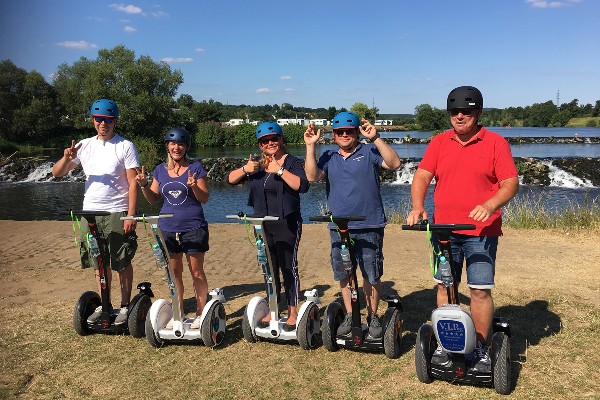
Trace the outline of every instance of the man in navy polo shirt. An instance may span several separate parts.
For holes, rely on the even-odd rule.
[[[348,224],[350,235],[354,242],[353,249],[358,261],[363,277],[363,286],[368,313],[369,336],[376,338],[381,337],[382,329],[377,313],[381,289],[381,277],[383,273],[383,260],[382,247],[386,219],[380,192],[379,167],[394,171],[400,167],[400,160],[397,153],[383,141],[370,122],[362,118],[362,127],[357,115],[351,112],[341,112],[333,120],[334,139],[339,147],[337,151],[327,150],[316,160],[315,146],[320,136],[320,128],[315,135],[313,123],[310,124],[304,135],[307,150],[305,168],[307,177],[310,182],[317,182],[327,176],[326,190],[328,207],[333,215],[357,215],[366,217],[365,221],[352,221]],[[339,282],[347,314],[337,331],[338,335],[349,335],[351,331],[352,314],[351,309],[351,295],[348,286],[348,275],[343,269],[340,252],[341,248],[341,239],[334,227],[330,223],[331,249],[331,260],[335,280]],[[360,144],[359,133],[370,140],[371,144]]]

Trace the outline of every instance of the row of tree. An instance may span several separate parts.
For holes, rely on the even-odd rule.
[[[71,139],[89,136],[91,127],[90,106],[98,98],[113,99],[119,106],[118,132],[126,137],[146,140],[150,143],[160,143],[165,131],[175,126],[183,127],[198,137],[197,144],[242,144],[249,133],[239,134],[231,130],[215,131],[201,125],[210,122],[222,122],[235,118],[266,121],[288,118],[325,119],[332,120],[336,114],[347,109],[334,107],[318,108],[295,107],[289,104],[256,106],[244,105],[228,105],[212,100],[197,102],[188,94],[181,94],[175,101],[175,96],[183,80],[183,74],[163,62],[155,62],[147,56],[136,57],[134,52],[122,46],[100,50],[96,59],[82,58],[70,65],[65,63],[59,66],[51,85],[36,71],[28,72],[7,60],[0,62],[0,145],[4,142],[61,147]],[[573,117],[600,116],[600,100],[594,104],[578,105],[578,99],[558,107],[551,101],[530,106],[486,110],[481,119],[483,125],[509,125],[520,119],[524,126],[564,126]],[[394,121],[394,125],[404,125],[410,130],[436,130],[450,128],[447,111],[423,104],[415,108],[414,118],[408,116]],[[355,103],[349,110],[372,121],[379,116],[377,107],[369,108],[365,103]],[[221,139],[210,138],[210,130]],[[230,143],[239,139],[239,143]]]

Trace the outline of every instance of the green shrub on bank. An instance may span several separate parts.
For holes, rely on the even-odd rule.
[[[133,138],[132,141],[137,148],[140,162],[140,165],[145,167],[147,173],[154,170],[156,166],[166,159],[166,150],[164,146],[157,144],[155,140],[148,138],[137,137],[139,138]]]
[[[285,143],[292,144],[299,144],[304,143],[304,133],[308,127],[301,125],[286,125],[282,127],[284,135]]]
[[[198,124],[198,131],[192,138],[192,144],[200,146],[222,146],[225,142],[225,132],[223,128],[220,123],[210,122],[206,122]]]
[[[234,126],[230,127],[226,127],[225,130],[229,130],[233,133],[228,137],[232,138],[232,142],[228,145],[250,146],[254,146],[257,142],[256,135],[256,131],[257,127],[250,124],[241,124]]]

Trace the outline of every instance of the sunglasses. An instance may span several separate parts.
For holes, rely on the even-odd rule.
[[[335,132],[333,133],[338,136],[344,136],[344,134],[347,136],[351,136],[355,134],[356,133],[354,129],[341,129],[333,131]]]
[[[116,118],[112,117],[104,117],[94,116],[94,118],[95,122],[99,123],[103,123],[101,122],[104,121],[108,124],[111,124],[114,120]]]
[[[276,135],[277,136],[265,138],[258,141],[259,144],[261,145],[265,145],[271,142],[276,143],[279,141],[279,137]]]
[[[476,109],[451,109],[449,111],[452,116],[456,116],[460,113],[462,113],[464,117],[465,116],[471,115],[475,110]]]

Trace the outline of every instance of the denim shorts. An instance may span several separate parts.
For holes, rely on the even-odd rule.
[[[95,219],[99,237],[98,244],[102,249],[103,259],[103,265],[105,265],[115,272],[121,271],[129,265],[134,257],[137,249],[137,235],[135,231],[125,234],[124,231],[124,221],[119,219],[123,216],[127,216],[127,212],[116,212],[106,216],[97,216]],[[82,218],[80,223],[82,235],[79,242],[81,263],[83,269],[91,267],[98,269],[99,263],[88,254],[87,234],[90,230],[86,218]]]
[[[372,285],[376,285],[383,274],[383,262],[384,258],[382,252],[384,232],[384,227],[379,228],[365,229],[354,229],[349,231],[351,239],[354,241],[353,252],[358,262],[363,278],[369,281]],[[348,277],[348,272],[343,270],[342,262],[340,253],[342,241],[337,230],[330,230],[331,244],[331,260],[335,281],[340,281]]]
[[[170,232],[162,232],[166,247],[170,255],[173,255],[181,253],[190,254],[198,254],[207,252],[209,249],[209,237],[208,226],[204,225],[194,230],[180,233]]]
[[[470,288],[477,289],[490,289],[495,287],[494,281],[495,271],[495,263],[498,241],[498,237],[490,237],[474,236],[452,233],[451,236],[451,246],[455,269],[457,282],[461,282],[463,262],[466,260],[467,283]],[[439,244],[437,236],[434,232],[431,240],[435,249],[435,253],[439,253]],[[441,283],[440,275],[441,273],[439,267],[434,278],[436,282]]]

